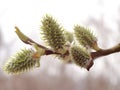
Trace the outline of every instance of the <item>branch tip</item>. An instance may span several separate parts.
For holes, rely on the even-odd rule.
[[[16,26],[15,27],[15,31],[18,36],[23,42],[27,42],[29,38],[21,32],[19,28]]]

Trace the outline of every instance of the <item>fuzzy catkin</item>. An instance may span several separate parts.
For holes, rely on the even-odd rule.
[[[73,37],[73,33],[68,31],[64,31],[65,37],[65,38],[68,42],[72,43],[74,39]]]
[[[55,21],[57,20],[55,20],[50,16],[47,15],[43,18],[42,22],[42,26],[41,26],[43,38],[48,45],[53,49],[56,51],[59,49],[63,48],[64,45],[66,41],[65,42],[65,37],[64,36],[62,27]]]
[[[86,68],[87,65],[90,59],[90,55],[86,50],[85,48],[77,46],[72,46],[70,50],[70,52],[73,62],[78,65],[82,67]]]
[[[7,72],[7,73],[14,74],[19,74],[29,70],[35,67],[35,66],[38,62],[39,59],[38,58],[34,58],[32,57],[34,53],[34,51],[30,49],[22,49],[21,51],[17,53],[7,61],[3,67],[3,70]]]
[[[98,46],[96,46],[97,42],[97,39],[96,38],[90,30],[78,25],[77,24],[74,28],[75,35],[79,43],[84,46],[87,47],[87,46],[93,49],[97,50],[99,48],[95,48]]]

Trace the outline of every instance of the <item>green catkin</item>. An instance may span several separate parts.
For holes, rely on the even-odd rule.
[[[87,64],[88,65],[91,58],[90,56],[90,52],[89,54],[88,52],[85,48],[78,46],[72,46],[70,50],[70,52],[73,62],[78,65],[82,67],[86,68]]]
[[[82,45],[86,47],[89,47],[95,50],[99,50],[99,47],[97,45],[97,39],[96,38],[90,30],[78,25],[77,24],[74,28],[76,39],[77,37],[78,42]]]
[[[55,21],[57,20],[52,19],[54,18],[48,15],[47,15],[43,18],[42,22],[42,26],[41,26],[43,38],[48,45],[53,49],[56,51],[63,48],[64,44],[66,43],[65,38],[63,33],[64,31],[60,25]]]
[[[29,49],[22,49],[21,51],[17,53],[6,62],[3,67],[3,70],[7,72],[7,73],[14,74],[18,74],[28,71],[33,68],[35,67],[39,60],[39,58],[33,58],[33,56],[35,52],[33,50]]]
[[[68,31],[64,31],[64,33],[66,40],[70,42],[71,44],[73,40],[73,33]]]

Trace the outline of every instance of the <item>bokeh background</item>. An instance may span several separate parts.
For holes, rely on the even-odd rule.
[[[72,32],[74,25],[79,24],[91,28],[96,35],[98,39],[99,46],[102,48],[109,48],[119,43],[120,43],[120,0],[0,0],[0,90],[120,90],[120,53],[116,53],[108,56],[102,57],[96,60],[94,65],[89,72],[79,67],[74,64],[65,64],[58,59],[54,58],[50,56],[45,56],[41,58],[41,67],[25,73],[20,75],[11,75],[7,74],[2,70],[2,66],[9,57],[14,54],[22,48],[28,48],[31,46],[25,44],[19,40],[17,36],[14,31],[15,31],[14,26],[18,26],[21,30],[23,32],[31,38],[41,44],[44,45],[44,44],[40,37],[40,30],[41,20],[44,15],[49,14],[56,18],[61,25],[67,30]]]

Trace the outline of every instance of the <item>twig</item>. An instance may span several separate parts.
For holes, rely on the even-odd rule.
[[[15,31],[18,36],[20,39],[22,41],[27,44],[32,45],[33,43],[37,45],[39,47],[45,49],[45,55],[54,54],[61,54],[59,53],[58,53],[46,47],[41,45],[34,41],[30,38],[23,34],[17,26],[15,26],[16,31]]]
[[[91,55],[94,60],[97,58],[111,54],[118,52],[120,52],[120,42],[119,44],[111,48],[107,49],[100,49],[100,50],[95,52],[91,52]]]
[[[107,49],[101,49],[95,52],[91,52],[91,59],[88,66],[85,68],[89,71],[92,66],[93,66],[94,62],[95,59],[100,57],[104,56],[118,52],[120,52],[120,42],[119,44],[111,48]],[[25,43],[31,45],[34,43],[35,44],[39,47],[45,49],[45,55],[56,54],[57,54],[64,57],[67,55],[69,55],[69,51],[65,51],[67,52],[63,55],[61,55],[61,53],[56,52],[48,48],[37,43],[25,35],[20,31],[18,27],[15,27],[16,31],[15,31],[19,38]],[[71,61],[70,59],[68,63],[71,63]]]
[[[93,61],[100,57],[112,54],[118,52],[120,52],[120,42],[119,44],[111,48],[107,49],[100,49],[100,50],[95,52],[91,52],[91,55],[92,59],[89,64],[87,68],[85,68],[89,71],[92,66],[93,66],[94,62]]]

